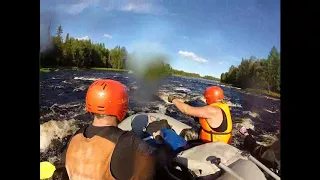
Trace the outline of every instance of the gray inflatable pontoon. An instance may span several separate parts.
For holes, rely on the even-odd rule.
[[[272,175],[267,171],[270,169],[265,169],[266,167],[262,165],[255,159],[251,156],[228,144],[218,142],[216,143],[208,143],[197,146],[186,150],[179,153],[175,159],[176,162],[183,165],[193,172],[197,177],[201,177],[203,179],[208,179],[231,180],[235,179],[254,180],[267,180],[264,174],[259,168],[256,164],[257,164],[264,170],[269,174],[276,179],[281,179],[271,171]],[[145,127],[150,123],[157,120],[166,119],[168,122],[176,132],[178,135],[184,129],[191,127],[170,117],[163,114],[153,113],[142,113],[127,117],[126,119],[121,122],[118,126],[120,129],[128,131],[132,130],[133,124],[139,123],[141,126],[141,123],[145,125]],[[211,163],[210,158],[219,158],[221,161],[221,163]]]

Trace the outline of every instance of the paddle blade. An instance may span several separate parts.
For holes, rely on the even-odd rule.
[[[50,162],[44,161],[46,162],[40,162],[40,179],[47,179],[51,177],[52,177],[53,174],[56,169],[54,165],[53,166]]]

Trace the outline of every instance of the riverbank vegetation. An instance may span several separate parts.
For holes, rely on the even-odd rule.
[[[252,56],[248,59],[242,59],[241,64],[236,67],[232,65],[229,69],[229,71],[221,74],[221,82],[229,84],[253,92],[267,95],[279,98],[280,96],[280,54],[275,47],[272,47],[267,58],[265,59],[258,59]]]
[[[116,46],[115,48],[111,49],[105,48],[105,43],[94,43],[89,39],[78,39],[71,37],[69,33],[66,34],[65,39],[63,36],[63,29],[61,25],[57,29],[55,36],[49,36],[47,40],[46,46],[41,47],[40,56],[40,72],[48,72],[53,71],[57,69],[70,69],[75,70],[90,69],[95,70],[118,71],[128,71],[131,69],[128,66],[128,61],[132,60],[125,47]],[[221,79],[210,76],[205,76],[203,77],[196,73],[191,73],[180,70],[173,69],[169,64],[165,63],[160,67],[164,68],[160,72],[170,75],[176,75],[189,77],[202,78],[219,81]],[[153,72],[149,71],[145,74],[154,75],[160,70]]]
[[[78,39],[71,37],[69,33],[67,33],[64,39],[62,26],[60,25],[57,29],[55,36],[48,37],[46,45],[41,47],[40,52],[40,72],[42,73],[54,71],[58,69],[85,70],[84,69],[126,72],[131,70],[136,71],[128,66],[130,64],[136,64],[133,55],[129,54],[125,47],[117,46],[112,49],[106,49],[104,43],[94,43],[89,39]],[[180,70],[173,69],[169,64],[159,58],[155,61],[149,63],[148,66],[150,66],[143,76],[149,79],[153,79],[168,75],[174,75],[188,77],[201,78],[220,82],[245,89],[251,88],[249,91],[268,95],[279,96],[280,88],[280,53],[273,47],[268,58],[266,59],[258,59],[251,57],[248,59],[243,59],[239,67],[231,66],[228,72],[221,74],[221,79],[207,75],[202,77],[200,74],[187,72]]]

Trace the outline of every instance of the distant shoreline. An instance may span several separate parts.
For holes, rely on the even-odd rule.
[[[105,71],[122,72],[130,72],[131,70],[124,69],[108,68],[92,67],[94,68],[86,68],[70,67],[56,67],[54,68],[40,68],[40,73],[45,73],[52,72],[58,70],[96,70]],[[210,80],[217,82],[219,82],[218,80],[214,80],[209,78],[201,77],[186,76],[178,74],[173,73],[172,75],[177,76],[183,77],[196,78]]]
[[[45,73],[52,72],[58,70],[95,70],[108,71],[125,72],[129,72],[130,70],[123,69],[109,68],[89,68],[91,69],[86,68],[70,67],[60,67],[58,68],[40,68],[40,73]]]
[[[52,72],[58,70],[97,70],[102,71],[119,72],[129,72],[130,70],[123,69],[107,68],[93,68],[87,69],[87,68],[69,67],[60,67],[58,68],[40,68],[40,73],[45,73]],[[265,95],[273,98],[280,99],[280,93],[270,92],[266,90],[257,89],[247,88],[248,89],[243,89],[244,91],[258,94],[259,95]],[[171,74],[174,76],[182,77],[193,78],[209,80],[216,82],[221,84],[230,86],[235,87],[230,84],[224,83],[222,83],[218,81],[205,78],[201,77],[198,77],[186,76],[175,74]]]
[[[277,93],[265,90],[258,89],[246,88],[248,89],[244,89],[244,91],[255,93],[261,95],[265,95],[273,98],[280,99],[280,97],[281,97],[279,93]]]

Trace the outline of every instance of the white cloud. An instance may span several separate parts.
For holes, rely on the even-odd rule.
[[[207,60],[200,57],[199,57],[192,52],[182,51],[180,50],[178,53],[179,55],[184,57],[188,59],[189,59],[202,63],[207,62]]]
[[[88,36],[84,36],[84,37],[77,38],[75,39],[82,40],[88,40],[89,37]]]
[[[117,10],[121,11],[130,12],[141,14],[151,14],[158,15],[162,14],[166,12],[166,9],[155,1],[145,0],[130,0],[132,1],[128,1],[122,2],[124,1],[119,1],[105,2],[108,4],[105,6],[105,10],[109,11],[113,10]]]
[[[112,36],[109,34],[105,34],[102,36],[110,39],[112,39]]]
[[[220,65],[225,63],[225,61],[221,61],[217,64],[221,64]]]
[[[61,4],[56,7],[59,9],[65,11],[65,12],[73,15],[81,13],[83,10],[91,6],[100,2],[100,0],[78,0],[72,3],[66,4]]]
[[[133,3],[129,3],[127,4],[120,9],[123,11],[131,11],[135,13],[152,13],[152,5],[150,4],[144,4],[140,5]]]
[[[160,2],[156,0],[67,0],[69,1],[61,0],[56,0],[52,4],[52,6],[54,6],[59,10],[63,11],[69,14],[74,15],[81,13],[85,9],[95,5],[96,6],[102,7],[107,11],[115,10],[127,12],[131,12],[141,14],[147,14],[160,15],[166,13],[167,13],[167,9],[165,8],[161,5],[161,0]]]

